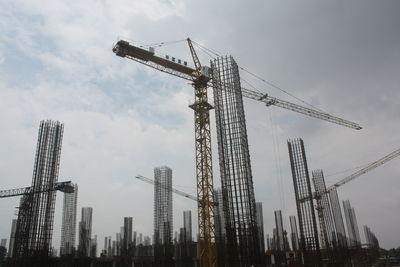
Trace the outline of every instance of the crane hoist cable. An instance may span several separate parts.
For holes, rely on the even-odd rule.
[[[319,108],[318,108],[302,99],[298,97],[277,85],[255,74],[243,67],[239,66],[238,66],[241,70],[247,73],[266,84],[282,92],[307,105],[321,112],[327,113],[327,112]],[[211,53],[218,57],[220,54],[211,49],[204,46],[192,40],[192,42],[204,52],[212,58],[214,58],[209,55],[210,52]],[[206,49],[209,53],[205,52]]]

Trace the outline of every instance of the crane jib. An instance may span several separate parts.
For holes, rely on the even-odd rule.
[[[169,57],[163,58],[155,55],[154,51],[150,49],[150,50],[145,49],[135,46],[124,40],[119,40],[115,45],[112,50],[115,54],[121,57],[129,57],[134,58],[140,60],[144,62],[152,62],[165,68],[167,68],[196,78],[198,75],[196,70],[188,66],[184,64],[177,63],[173,57],[169,61]]]

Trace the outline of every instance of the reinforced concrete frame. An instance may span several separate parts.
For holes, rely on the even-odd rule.
[[[306,266],[321,266],[321,259],[317,228],[314,205],[312,197],[311,185],[308,167],[303,140],[300,138],[288,141],[288,147],[290,159],[295,196],[298,215],[300,235],[300,248],[303,253],[303,259]]]
[[[336,188],[333,188],[329,193],[329,198],[332,210],[333,219],[337,235],[338,246],[343,249],[347,249],[347,241],[345,229],[344,222],[340,206],[340,204]]]
[[[256,207],[248,143],[245,118],[238,66],[231,56],[223,56],[212,60],[211,65],[213,72],[213,90],[215,109],[220,172],[222,189],[227,191],[227,195],[224,194],[223,202],[226,221],[226,229],[228,249],[228,261],[229,266],[246,266],[259,264],[261,262],[256,215]]]
[[[14,245],[14,256],[18,258],[25,257],[46,258],[50,256],[51,250],[51,242],[53,230],[54,211],[56,191],[49,190],[57,183],[64,125],[60,122],[47,120],[40,123],[36,153],[32,181],[32,192],[38,192],[40,193],[30,194],[21,198],[21,204],[18,216],[16,238]]]
[[[331,249],[336,246],[337,238],[332,216],[331,214],[331,210],[328,196],[326,192],[326,186],[324,178],[323,171],[321,170],[314,170],[312,173],[313,178],[312,178],[315,190],[317,205],[317,210],[320,224],[321,238],[321,242],[325,247],[327,249]]]

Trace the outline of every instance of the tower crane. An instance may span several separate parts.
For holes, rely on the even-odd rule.
[[[206,66],[202,66],[191,41],[188,37],[187,41],[194,63],[195,67],[193,68],[187,65],[187,63],[169,56],[161,57],[155,54],[154,48],[150,47],[147,49],[132,44],[125,40],[119,40],[114,46],[112,50],[118,56],[125,57],[155,69],[178,77],[185,80],[191,81],[194,88],[195,102],[188,107],[194,109],[195,135],[196,175],[198,207],[199,237],[199,255],[201,267],[216,267],[215,237],[215,228],[213,220],[213,182],[211,150],[210,119],[210,111],[214,107],[208,102],[207,89],[212,78],[212,70]],[[304,107],[260,93],[252,91],[248,89],[242,88],[242,95],[253,100],[264,102],[268,106],[273,105],[293,111],[316,118],[322,119],[327,121],[358,130],[362,128],[358,124],[312,109]]]
[[[400,149],[398,149],[377,160],[368,164],[367,166],[342,179],[336,183],[326,188],[326,190],[318,193],[314,191],[312,198],[316,199],[321,197],[321,195],[328,193],[336,188],[341,186],[351,181],[372,170],[384,164],[400,155]],[[310,198],[307,197],[300,199],[300,201],[305,201],[309,199]]]
[[[158,183],[151,179],[147,177],[145,177],[141,175],[138,175],[134,177],[136,178],[143,181],[148,183],[154,185],[161,187],[167,190],[169,190],[169,189],[166,185],[162,183]],[[170,190],[174,193],[184,197],[192,200],[197,201],[197,198],[194,196],[179,190],[173,188]]]
[[[365,167],[342,179],[338,182],[332,185],[325,189],[325,184],[322,172],[321,170],[313,172],[313,177],[314,187],[316,191],[313,193],[312,198],[316,200],[316,209],[318,213],[319,220],[321,227],[322,238],[327,244],[328,237],[328,233],[326,228],[326,224],[329,224],[329,218],[327,222],[325,220],[325,216],[330,216],[330,212],[324,209],[329,207],[329,202],[327,194],[332,191],[337,189],[336,188],[345,184],[376,168],[395,158],[400,155],[400,149],[398,149],[375,161],[370,163]],[[311,198],[304,198],[300,200],[305,202]],[[314,176],[321,176],[320,179],[314,179]]]
[[[46,189],[37,190],[33,190],[32,187],[27,187],[12,189],[4,190],[0,190],[0,198],[5,198],[9,197],[20,196],[39,193],[50,191],[55,191],[57,190],[66,193],[73,193],[75,189],[71,181],[67,181],[63,182],[59,182],[55,184],[51,187]]]
[[[400,149],[398,149],[394,151],[385,156],[380,159],[369,164],[365,167],[354,173],[342,179],[338,182],[332,185],[327,188],[327,192],[328,192],[355,179],[364,174],[378,167],[395,158],[400,155]]]
[[[367,166],[346,177],[342,179],[338,182],[330,186],[324,191],[318,192],[320,193],[314,192],[311,198],[315,199],[319,198],[324,194],[328,193],[336,188],[349,182],[370,171],[374,169],[395,158],[400,155],[400,149],[398,149],[378,160],[368,164]],[[301,201],[305,201],[310,199],[309,197],[305,197],[301,199],[299,200]]]

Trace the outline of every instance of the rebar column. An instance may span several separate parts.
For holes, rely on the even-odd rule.
[[[332,209],[333,218],[337,235],[338,240],[337,241],[339,247],[344,249],[347,248],[347,241],[345,229],[344,222],[340,206],[340,204],[336,188],[333,188],[329,193],[329,197]]]
[[[294,140],[289,140],[288,145],[291,167],[294,187],[299,224],[300,234],[300,248],[303,253],[304,263],[308,266],[321,266],[320,247],[318,237],[317,227],[313,201],[312,196],[311,185],[308,168],[304,146],[303,140],[299,138]]]
[[[213,71],[213,87],[218,145],[219,161],[222,189],[228,193],[224,197],[223,202],[226,221],[226,229],[228,248],[228,262],[229,266],[247,266],[261,264],[261,257],[259,245],[256,215],[256,207],[248,143],[246,126],[240,82],[240,78],[237,64],[232,57],[225,56],[214,59],[211,63]]]
[[[332,249],[335,245],[337,241],[336,233],[331,213],[331,209],[328,196],[326,192],[326,186],[324,178],[323,171],[321,170],[314,170],[312,173],[313,178],[312,178],[315,190],[317,203],[317,210],[319,213],[320,229],[322,233],[324,240],[324,244],[326,249]]]

